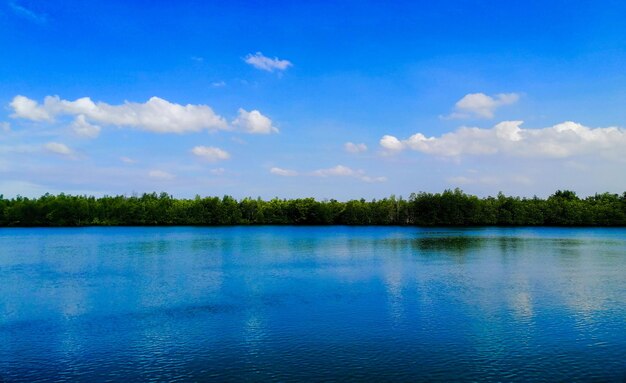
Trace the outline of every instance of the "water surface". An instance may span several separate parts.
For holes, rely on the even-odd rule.
[[[350,381],[590,381],[626,381],[626,229],[487,228],[483,229],[430,229],[387,227],[241,227],[219,228],[116,228],[34,229],[0,229],[0,381],[210,380],[225,381]]]

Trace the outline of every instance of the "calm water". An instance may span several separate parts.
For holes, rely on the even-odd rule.
[[[0,229],[0,381],[202,380],[355,381],[463,380],[524,381],[626,381],[626,229],[449,229],[310,227],[243,227],[235,228],[94,228],[72,229]]]

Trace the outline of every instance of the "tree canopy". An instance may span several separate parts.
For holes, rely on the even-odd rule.
[[[495,197],[480,198],[455,189],[437,193],[412,193],[408,199],[392,197],[368,201],[363,199],[341,202],[333,199],[320,201],[310,198],[264,200],[249,198],[237,200],[230,196],[218,197],[203,197],[197,196],[193,199],[176,199],[166,193],[149,193],[138,196],[106,196],[102,197],[46,194],[38,198],[19,197],[6,199],[0,194],[0,226],[9,227],[47,226],[54,227],[62,226],[173,225],[396,225],[443,226],[626,226],[626,191],[622,195],[606,193],[598,194],[582,199],[570,190],[558,191],[546,199],[511,197],[500,193]]]

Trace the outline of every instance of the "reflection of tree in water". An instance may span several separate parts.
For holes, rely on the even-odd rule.
[[[440,237],[427,237],[414,239],[411,243],[412,247],[421,252],[435,252],[448,253],[454,255],[464,255],[470,252],[474,252],[485,249],[498,249],[500,253],[505,254],[517,253],[527,251],[529,247],[545,246],[547,241],[553,241],[548,239],[509,237],[491,237],[469,236],[442,236]],[[569,245],[573,245],[574,241],[570,241]]]
[[[603,240],[550,238],[490,237],[468,236],[454,236],[448,237],[443,236],[439,237],[431,237],[419,238],[411,240],[411,247],[421,253],[438,253],[442,255],[463,256],[472,253],[490,251],[494,254],[499,254],[504,257],[515,256],[557,256],[561,261],[570,262],[590,252],[595,248],[605,249],[604,253],[620,245],[618,241]]]
[[[464,236],[453,236],[451,237],[427,237],[414,239],[411,244],[416,249],[421,252],[436,252],[451,253],[455,255],[465,255],[465,253],[483,248],[487,245],[489,238]]]
[[[382,239],[367,243],[376,253],[381,254],[397,253],[409,250],[415,251],[418,253],[440,253],[444,254],[449,253],[453,255],[463,255],[467,252],[481,249],[485,247],[489,238],[465,236],[443,236],[439,237],[405,238]]]

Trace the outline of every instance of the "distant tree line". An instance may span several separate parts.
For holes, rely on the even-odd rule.
[[[229,196],[219,197],[197,197],[193,199],[176,199],[166,193],[154,193],[137,196],[108,196],[97,198],[91,196],[55,195],[46,194],[32,199],[21,197],[6,199],[0,194],[0,226],[57,226],[178,225],[402,225],[437,226],[626,226],[626,191],[622,195],[605,193],[581,199],[572,191],[558,191],[546,199],[510,197],[501,193],[494,197],[479,198],[456,189],[437,193],[414,193],[407,199],[392,197],[368,201],[363,199],[340,202],[334,199],[321,201],[310,198],[265,200],[249,198],[237,200]]]

